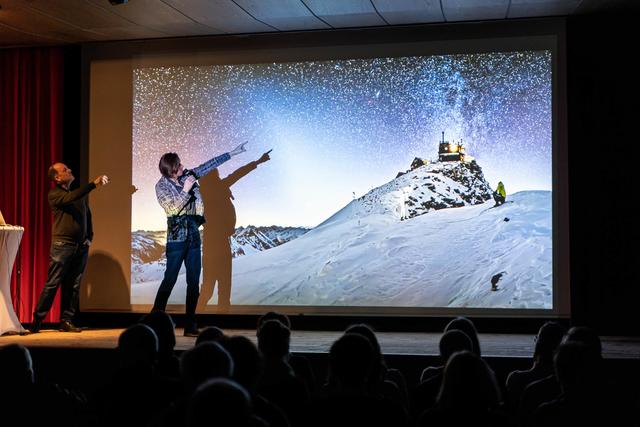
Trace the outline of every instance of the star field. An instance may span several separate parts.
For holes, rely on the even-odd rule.
[[[547,51],[517,52],[233,65],[139,68],[134,70],[133,131],[133,184],[140,189],[133,198],[133,229],[164,229],[164,214],[155,200],[154,186],[159,176],[157,164],[161,154],[170,151],[178,152],[185,167],[193,167],[248,140],[247,151],[219,168],[223,177],[243,164],[256,159],[266,150],[273,149],[271,160],[233,186],[239,225],[294,225],[314,226],[358,196],[394,178],[397,172],[406,170],[414,157],[437,159],[438,142],[444,130],[446,140],[461,140],[483,169],[485,176],[494,187],[499,179],[504,182],[508,193],[524,190],[551,190],[552,114],[552,94],[551,53]],[[215,214],[214,207],[205,207],[208,213]]]

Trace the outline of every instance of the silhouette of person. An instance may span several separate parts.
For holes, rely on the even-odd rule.
[[[224,178],[220,178],[218,170],[214,169],[211,173],[200,180],[202,198],[206,205],[216,210],[208,219],[203,232],[203,282],[200,290],[199,311],[203,310],[213,295],[216,281],[218,285],[218,309],[227,310],[230,305],[231,292],[232,258],[230,238],[235,232],[236,213],[232,202],[234,198],[230,188],[235,183],[255,169],[260,164],[270,160],[270,149],[258,159],[243,166]]]

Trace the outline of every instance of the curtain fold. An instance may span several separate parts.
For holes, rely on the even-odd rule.
[[[62,137],[64,78],[64,52],[61,48],[0,49],[0,208],[7,223],[23,226],[25,230],[14,267],[11,282],[11,293],[15,311],[21,322],[30,322],[35,305],[45,282],[47,274],[52,225],[52,216],[47,200],[47,194],[52,185],[47,176],[48,167],[62,158]],[[45,322],[58,322],[60,313],[59,294]]]

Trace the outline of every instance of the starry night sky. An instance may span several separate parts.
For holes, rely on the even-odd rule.
[[[219,167],[223,177],[272,148],[271,159],[232,187],[239,225],[316,226],[356,197],[394,178],[398,171],[406,171],[414,157],[437,159],[438,143],[444,130],[446,140],[463,140],[469,154],[475,157],[493,188],[502,179],[508,194],[524,190],[552,190],[552,98],[551,51],[537,51],[260,64],[140,68],[134,70],[133,148],[133,184],[139,189],[133,196],[132,230],[165,230],[165,215],[155,199],[154,186],[159,177],[158,160],[165,151],[177,151],[185,167],[193,167],[214,156],[228,151],[243,141],[248,141],[247,151]],[[204,207],[208,215],[215,214],[213,206]]]

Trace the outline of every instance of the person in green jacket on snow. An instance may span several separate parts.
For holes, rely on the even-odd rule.
[[[497,188],[493,193],[493,197],[495,201],[495,206],[499,206],[505,203],[506,199],[506,193],[504,185],[501,180],[498,184]]]

